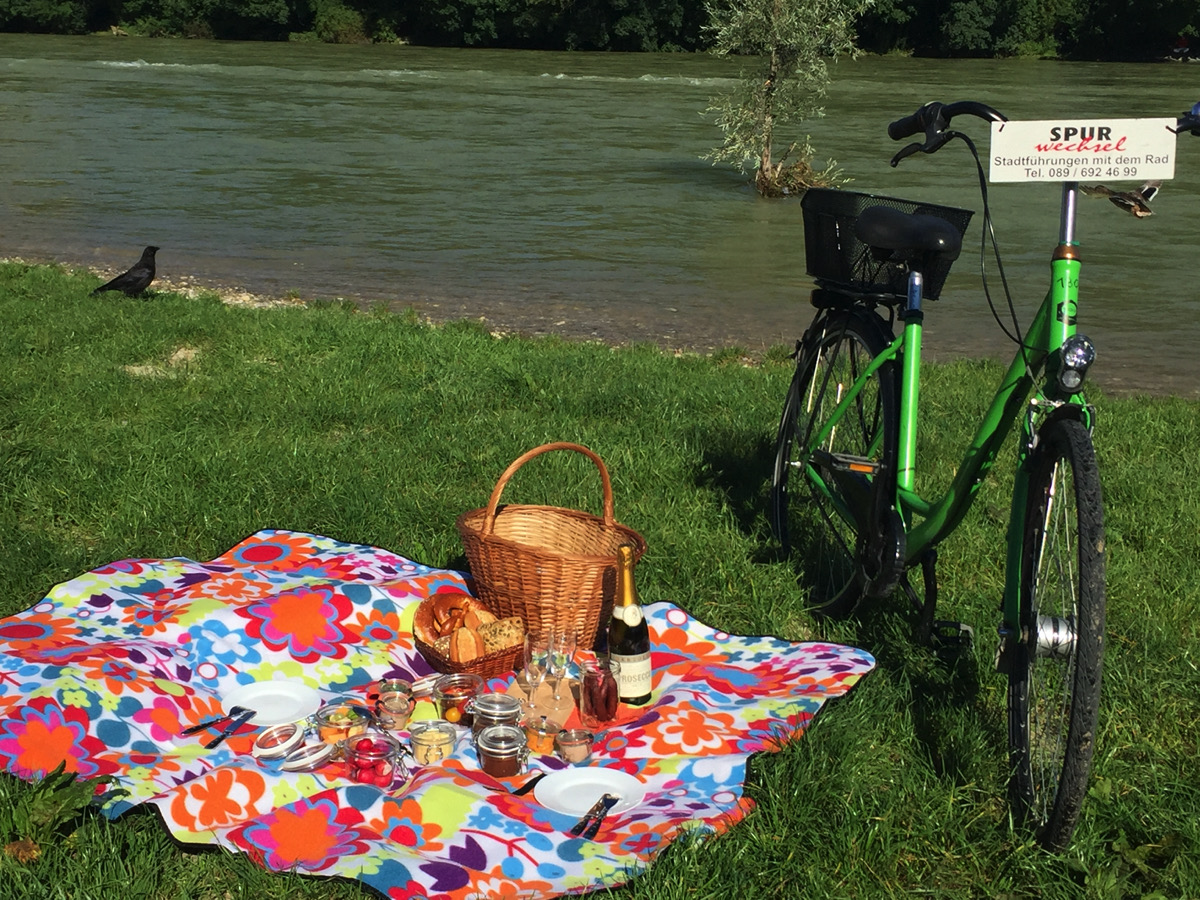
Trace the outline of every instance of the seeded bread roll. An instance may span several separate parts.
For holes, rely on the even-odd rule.
[[[525,631],[523,620],[519,617],[512,617],[479,626],[478,632],[483,639],[487,654],[515,646],[523,641]]]

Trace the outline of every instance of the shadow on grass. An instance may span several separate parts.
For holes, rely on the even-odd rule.
[[[852,617],[841,621],[817,620],[823,639],[856,645],[875,655],[880,673],[903,695],[911,712],[913,735],[936,775],[955,784],[986,783],[995,778],[995,761],[1006,745],[1004,723],[987,709],[982,697],[982,663],[977,654],[990,652],[988,647],[978,647],[960,658],[944,659],[917,639],[918,613],[898,592],[890,600],[863,603]],[[694,435],[701,448],[701,463],[694,478],[697,486],[718,493],[744,534],[753,541],[752,561],[765,564],[785,562],[768,526],[767,506],[775,443],[769,435],[730,431],[707,431]],[[796,604],[803,603],[803,552],[792,561],[797,577]],[[821,535],[795,535],[795,545],[802,548]]]
[[[755,562],[776,562],[781,558],[771,536],[766,514],[772,467],[774,462],[774,440],[763,434],[729,431],[697,432],[693,437],[701,447],[701,463],[694,477],[694,485],[720,495],[743,533],[756,543],[751,558]]]
[[[982,660],[978,654],[989,652],[987,647],[975,646],[969,653],[945,657],[917,639],[918,613],[898,595],[892,599],[861,606],[854,618],[842,624],[852,633],[852,642],[875,655],[879,669],[906,696],[912,719],[913,735],[937,777],[957,784],[986,783],[994,779],[996,751],[1006,748],[1004,724],[987,710],[983,697]]]

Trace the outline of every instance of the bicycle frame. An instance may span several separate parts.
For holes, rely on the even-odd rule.
[[[1063,183],[1059,241],[1051,262],[1051,285],[966,451],[946,494],[930,503],[915,491],[915,481],[923,319],[920,272],[911,273],[902,332],[886,350],[873,359],[843,396],[824,426],[810,437],[810,446],[819,446],[847,412],[875,371],[889,361],[900,359],[901,376],[896,496],[893,503],[903,520],[907,537],[906,565],[911,567],[958,526],[970,507],[1001,446],[1022,409],[1018,457],[1007,538],[1006,586],[1003,603],[1005,626],[1016,627],[1022,563],[1022,537],[1027,498],[1026,459],[1035,445],[1037,429],[1049,414],[1074,415],[1090,426],[1092,413],[1081,394],[1064,392],[1057,380],[1063,342],[1075,334],[1080,264],[1074,238],[1077,182]],[[821,474],[811,464],[806,472],[810,480],[821,486]],[[841,515],[853,517],[856,512],[840,508]],[[1043,382],[1033,390],[1040,373]]]
[[[790,560],[792,532],[807,537],[796,556],[813,615],[851,615],[860,603],[888,599],[901,587],[916,610],[915,636],[939,655],[955,658],[973,646],[974,629],[966,622],[938,620],[937,548],[962,522],[1006,440],[1014,440],[1016,459],[1007,532],[996,668],[1005,675],[1010,806],[1014,823],[1035,828],[1038,842],[1056,853],[1068,847],[1087,795],[1098,730],[1105,637],[1105,547],[1101,477],[1091,432],[1095,414],[1081,390],[1096,351],[1076,327],[1081,266],[1075,238],[1076,206],[1081,192],[1097,194],[1143,219],[1172,160],[1158,120],[1111,120],[1129,133],[1119,140],[1162,148],[1139,157],[1164,167],[1135,173],[1147,179],[1139,190],[1121,191],[1062,182],[1060,229],[1050,262],[1050,284],[1025,335],[1002,327],[1018,346],[955,471],[943,479],[917,478],[924,298],[937,296],[971,216],[956,208],[863,194],[816,193],[804,197],[807,271],[816,278],[815,317],[796,346],[796,363],[777,433],[771,489],[771,527]],[[984,206],[985,251],[991,229],[987,172],[970,136],[950,129],[955,116],[968,115],[991,122],[993,136],[1016,163],[1037,146],[1029,136],[1053,131],[1053,122],[1027,123],[1008,131],[1004,114],[978,101],[933,102],[887,125],[893,141],[916,137],[892,157],[892,166],[915,153],[930,154],[961,138],[974,159]],[[1200,136],[1199,102],[1165,129]],[[1039,181],[1063,168],[1000,172],[997,181]],[[924,585],[913,585],[912,570],[919,564]],[[992,156],[993,171],[1010,157]]]

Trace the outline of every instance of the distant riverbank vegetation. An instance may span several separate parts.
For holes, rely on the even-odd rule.
[[[660,51],[710,50],[711,32],[704,0],[0,0],[0,31],[80,34],[103,31],[132,35],[253,40],[316,40],[334,43],[403,42],[423,45],[562,50]],[[875,0],[857,21],[858,45],[869,52],[951,57],[1025,56],[1117,60],[1139,60],[1188,56],[1186,41],[1200,38],[1200,5],[1193,0]],[[740,0],[722,0],[726,6],[737,6]]]

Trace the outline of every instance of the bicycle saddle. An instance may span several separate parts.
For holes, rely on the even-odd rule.
[[[961,250],[962,236],[954,225],[939,216],[917,213],[909,214],[890,207],[877,205],[864,209],[855,222],[855,236],[873,249],[903,253],[937,253],[950,260],[956,259]]]

